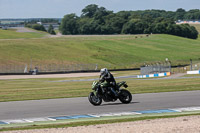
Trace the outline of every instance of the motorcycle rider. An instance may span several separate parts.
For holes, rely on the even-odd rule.
[[[100,71],[100,79],[99,80],[102,84],[105,80],[106,82],[104,84],[102,90],[104,94],[104,88],[107,89],[109,87],[111,87],[111,91],[113,92],[115,96],[119,96],[118,95],[116,91],[117,90],[116,83],[116,82],[113,75],[109,72],[107,68],[102,68]]]

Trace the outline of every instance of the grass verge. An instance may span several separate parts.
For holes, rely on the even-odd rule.
[[[101,119],[92,118],[87,120],[72,122],[67,122],[63,120],[58,121],[58,124],[44,124],[46,123],[40,124],[34,124],[26,126],[10,127],[6,127],[0,128],[0,131],[4,131],[19,130],[25,130],[36,129],[53,128],[65,128],[69,127],[86,126],[92,125],[105,124],[115,123],[128,122],[132,122],[136,121],[149,120],[165,118],[174,118],[178,117],[189,116],[200,115],[200,113],[198,112],[186,112],[182,113],[175,113],[157,114],[141,115],[135,116],[113,117],[115,118],[109,117],[105,117]]]

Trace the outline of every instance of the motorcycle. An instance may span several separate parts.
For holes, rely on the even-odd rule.
[[[127,88],[128,86],[126,82],[124,81],[117,83],[116,85],[117,89],[116,87],[117,92],[116,90],[117,95],[111,90],[114,88],[110,87],[107,87],[104,91],[104,84],[100,82],[94,81],[92,85],[92,88],[93,92],[90,92],[89,96],[88,97],[89,101],[92,105],[97,106],[101,104],[103,98],[104,102],[115,102],[118,98],[122,103],[126,104],[130,103],[132,100],[132,96],[131,94],[128,90],[120,88],[122,87]]]

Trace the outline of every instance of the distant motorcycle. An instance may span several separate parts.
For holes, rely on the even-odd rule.
[[[118,91],[117,92],[118,95],[116,96],[111,89],[111,87],[106,88],[106,90],[103,90],[103,88],[104,88],[102,83],[100,82],[94,81],[92,85],[92,88],[93,92],[90,92],[89,97],[88,95],[89,102],[95,106],[97,106],[101,104],[103,98],[104,102],[114,102],[118,99],[123,103],[127,104],[131,102],[132,98],[132,96],[131,94],[128,90],[120,88],[122,87],[127,88],[128,86],[126,82],[124,81],[117,83],[117,85],[116,86]]]

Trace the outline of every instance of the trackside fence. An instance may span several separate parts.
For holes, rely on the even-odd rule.
[[[117,66],[108,64],[108,65],[89,64],[38,64],[26,65],[28,64],[20,65],[11,64],[7,65],[1,65],[0,63],[0,74],[29,74],[46,73],[65,73],[69,72],[86,71],[98,71],[102,68],[115,69],[130,69],[135,67],[127,67],[123,64]],[[126,65],[129,66],[131,65]]]
[[[23,64],[1,64],[0,62],[0,74],[28,74],[47,73],[62,73],[82,71],[98,71],[102,68],[107,68],[110,70],[126,69],[131,70],[138,70],[140,67],[141,73],[141,75],[149,74],[162,73],[166,72],[179,73],[184,73],[187,71],[200,70],[200,59],[196,60],[176,61],[171,61],[159,62],[161,61],[155,62],[136,63],[122,64],[113,65],[111,64],[103,64],[105,65],[97,64],[61,64],[41,64],[37,63]],[[185,65],[180,65],[180,64],[184,64]]]
[[[10,73],[24,73],[24,74],[36,72],[43,73],[60,72],[61,72],[65,73],[63,72],[79,71],[86,70],[84,71],[91,70],[96,70],[98,69],[98,65],[94,64],[80,64],[70,65],[66,64],[68,65],[60,64],[47,64],[31,65],[32,66],[26,65],[15,65],[11,64],[13,65],[0,65],[0,73],[5,73],[3,74]]]

